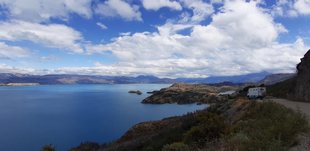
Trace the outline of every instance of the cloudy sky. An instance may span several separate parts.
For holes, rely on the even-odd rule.
[[[259,0],[253,1],[231,0],[85,0],[0,0],[0,72],[6,72],[38,74],[62,74],[67,73],[76,74],[115,75],[133,76],[138,75],[155,75],[161,77],[203,77],[219,75],[238,75],[265,71],[273,73],[295,72],[295,66],[310,47],[310,0]]]

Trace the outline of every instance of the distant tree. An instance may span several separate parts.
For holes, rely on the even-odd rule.
[[[246,96],[249,89],[255,87],[255,85],[250,85],[243,88],[243,89],[239,91],[239,94],[242,96]]]

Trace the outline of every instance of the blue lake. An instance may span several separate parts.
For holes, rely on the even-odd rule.
[[[144,92],[157,90],[170,85],[164,84],[120,84],[118,85],[54,85],[40,86],[18,87],[0,87],[0,151],[39,151],[43,145],[52,144],[56,146],[57,151],[63,151],[87,141],[104,143],[109,142],[118,138],[128,130],[133,125],[143,121],[158,120],[167,117],[177,115],[182,115],[186,113],[205,108],[207,106],[198,106],[194,104],[186,105],[167,104],[163,105],[148,105],[139,103],[149,95]],[[142,95],[128,94],[128,90],[140,90],[144,93]]]

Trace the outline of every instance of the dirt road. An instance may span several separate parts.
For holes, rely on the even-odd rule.
[[[305,113],[308,118],[308,119],[310,123],[310,103],[301,102],[297,102],[291,101],[284,99],[272,98],[274,99],[268,99],[278,103],[283,105],[289,108],[296,109],[294,110],[299,110],[304,113]]]

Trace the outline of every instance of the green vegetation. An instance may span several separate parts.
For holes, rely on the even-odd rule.
[[[142,150],[146,149],[150,151],[155,151],[159,150],[166,151],[176,151],[199,150],[217,150],[220,148],[224,150],[253,151],[261,150],[268,151],[283,151],[287,150],[292,146],[296,144],[296,136],[299,134],[308,130],[308,124],[305,116],[299,112],[288,109],[281,105],[270,102],[259,103],[255,102],[248,102],[248,108],[236,112],[234,116],[240,116],[242,117],[233,123],[228,122],[230,119],[225,118],[225,116],[221,116],[220,112],[215,110],[210,112],[198,112],[186,117],[182,122],[182,126],[178,128],[167,130],[136,148],[132,148],[135,150]]]
[[[177,142],[175,143],[169,144],[164,146],[162,150],[163,151],[190,151],[190,150],[189,146],[181,142]]]
[[[293,79],[289,79],[285,81],[277,83],[273,85],[267,87],[267,94],[273,96],[283,98],[289,98],[293,100],[295,100],[291,98],[293,97],[292,94],[294,93],[294,89],[296,84],[296,78],[291,78]]]
[[[252,103],[249,110],[242,119],[233,127],[231,135],[226,141],[229,149],[227,150],[236,150],[243,151],[241,150],[254,151],[260,150],[269,151],[267,150],[273,151],[280,150],[278,151],[288,150],[292,146],[296,144],[296,136],[301,133],[307,131],[309,127],[306,117],[302,113],[298,112],[288,109],[281,105],[271,102],[267,102],[263,103]]]
[[[46,145],[42,147],[41,151],[56,151],[55,147],[51,144],[47,145]]]
[[[183,141],[187,144],[194,144],[200,146],[204,145],[205,142],[209,142],[217,139],[221,137],[221,135],[225,134],[225,130],[227,129],[227,124],[225,124],[224,119],[216,114],[210,113],[208,113],[204,115],[199,115],[197,119],[199,122],[196,126],[192,126],[189,130],[184,133],[183,137]]]
[[[298,143],[296,139],[299,134],[306,133],[309,129],[308,122],[304,114],[294,111],[283,106],[272,102],[255,102],[243,98],[239,99],[220,103],[210,107],[208,109],[185,115],[180,117],[176,117],[153,123],[157,125],[158,129],[149,129],[153,132],[143,135],[139,135],[124,142],[117,142],[110,144],[106,144],[104,148],[108,150],[127,151],[127,150],[142,151],[214,151],[218,150],[227,151],[255,151],[259,150],[270,151],[283,151],[287,150]],[[89,145],[85,149],[85,144],[73,150],[76,151],[90,151]],[[166,123],[164,127],[158,125]],[[153,124],[149,123],[146,128]],[[95,148],[98,149],[98,144]]]
[[[250,85],[243,88],[243,89],[239,91],[239,93],[244,95],[245,96],[246,96],[249,89],[252,88],[257,87],[254,85]]]
[[[100,145],[96,143],[86,142],[81,144],[79,144],[81,145],[76,148],[73,148],[69,150],[71,151],[97,151],[100,147]]]

